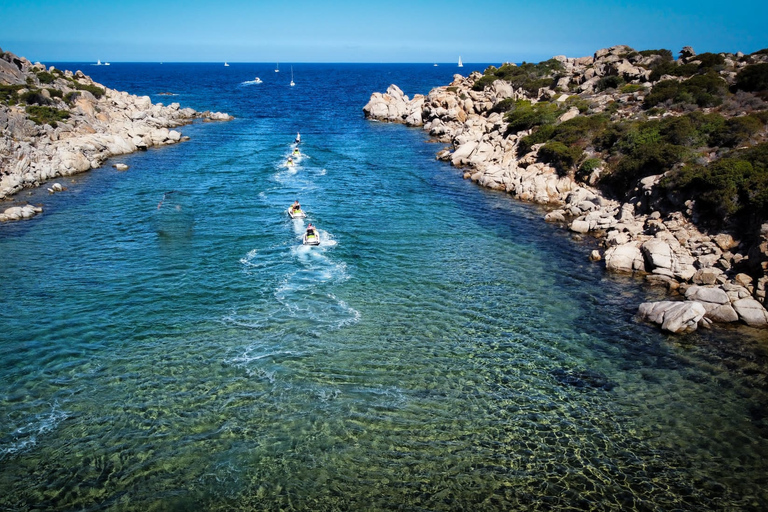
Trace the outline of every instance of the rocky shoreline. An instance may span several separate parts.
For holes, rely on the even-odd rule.
[[[765,307],[768,260],[768,224],[764,225],[756,241],[740,241],[728,233],[704,233],[694,224],[691,211],[662,210],[654,198],[661,194],[658,186],[663,174],[643,178],[624,201],[608,198],[593,186],[595,175],[580,181],[564,175],[540,158],[539,149],[545,144],[534,144],[528,152],[518,154],[519,143],[532,130],[510,131],[504,115],[496,108],[504,102],[524,100],[562,105],[559,124],[580,115],[580,109],[572,105],[574,98],[589,101],[593,109],[611,111],[613,118],[627,118],[637,112],[645,94],[653,87],[650,70],[643,66],[642,57],[626,57],[638,53],[625,45],[597,51],[593,56],[580,58],[554,57],[563,66],[555,87],[542,87],[532,93],[498,78],[478,91],[474,85],[484,77],[477,71],[466,77],[456,74],[451,84],[433,89],[428,95],[416,95],[410,99],[394,84],[384,93],[375,92],[363,109],[365,116],[370,119],[424,128],[437,141],[449,144],[436,157],[464,170],[463,176],[487,188],[505,191],[520,200],[548,205],[545,221],[562,223],[579,235],[593,235],[599,239],[601,248],[593,251],[589,258],[595,261],[603,261],[607,270],[643,275],[648,282],[667,288],[673,300],[643,304],[638,311],[638,319],[657,323],[662,329],[676,333],[690,332],[715,322],[739,322],[755,327],[768,327],[768,312]],[[620,77],[629,84],[638,84],[634,91],[598,90],[597,85],[606,77]],[[741,55],[724,54],[723,79],[733,78],[742,65]],[[688,52],[688,62],[695,62],[695,54],[687,47],[682,53]]]
[[[166,106],[159,103],[153,104],[148,96],[138,96],[108,88],[95,82],[80,71],[61,71],[0,50],[0,195],[0,200],[9,200],[21,190],[38,187],[59,177],[66,177],[100,167],[108,158],[187,140],[176,128],[200,119],[207,121],[231,120],[231,115],[215,112],[198,112],[175,103]],[[7,208],[0,208],[0,222],[30,218],[43,211],[39,206],[16,204]],[[51,193],[64,190],[57,182],[48,189]]]

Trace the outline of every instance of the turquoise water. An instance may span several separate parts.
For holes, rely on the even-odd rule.
[[[371,94],[397,82],[409,95],[449,82],[453,69],[428,65],[294,65],[296,87],[268,65],[114,64],[108,68],[80,67],[105,85],[196,108],[226,111],[238,117],[229,123],[199,123],[182,129],[191,141],[120,158],[132,167],[121,173],[107,166],[67,181],[68,191],[52,196],[40,190],[20,197],[45,206],[45,214],[29,222],[0,225],[0,326],[0,510],[764,510],[768,504],[768,434],[765,338],[758,331],[725,329],[673,338],[632,320],[638,304],[656,293],[587,261],[587,245],[541,220],[543,211],[462,180],[458,171],[433,158],[438,149],[420,130],[365,121],[361,109]],[[320,247],[301,246],[301,235],[308,221],[320,228]],[[296,132],[301,130],[303,155],[292,168],[285,165]],[[306,221],[291,221],[285,210],[297,198],[309,215]]]

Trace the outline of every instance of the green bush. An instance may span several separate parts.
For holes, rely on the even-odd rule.
[[[57,127],[57,121],[60,121],[69,118],[69,112],[45,106],[40,106],[36,105],[34,106],[27,106],[25,110],[31,120],[39,125],[44,124],[48,124],[53,127]]]
[[[582,98],[577,95],[569,96],[565,103],[569,107],[576,107],[582,115],[583,114],[588,111],[591,107],[590,103],[586,100]]]
[[[531,134],[522,138],[518,144],[517,154],[520,156],[524,155],[531,151],[533,145],[546,142],[550,140],[555,130],[555,125],[546,125],[540,126]]]
[[[492,107],[491,112],[504,113],[516,107],[516,101],[512,98],[507,98],[502,100]]]
[[[744,68],[736,75],[736,79],[734,87],[738,90],[751,91],[751,92],[768,90],[768,63],[761,63],[759,64],[749,65]]]
[[[647,109],[671,100],[672,104],[690,104],[694,103],[700,107],[716,106],[722,103],[723,98],[727,91],[727,83],[715,73],[711,71],[705,74],[694,76],[682,82],[678,82],[674,80],[669,80],[658,82],[644,99],[643,106]]]
[[[37,77],[41,84],[50,84],[54,82],[56,78],[51,73],[44,71],[36,73]]]
[[[747,150],[737,151],[706,166],[698,165],[688,165],[665,176],[659,184],[666,190],[677,190],[683,195],[683,199],[695,199],[697,212],[705,222],[718,227],[722,227],[735,220],[745,233],[752,227],[762,224],[768,217],[768,143],[764,143]]]
[[[505,120],[508,124],[507,133],[513,133],[532,128],[536,126],[554,123],[561,111],[558,105],[548,102],[539,102],[533,105],[530,101],[524,100],[517,100],[512,108],[505,116]]]
[[[600,78],[596,85],[596,89],[599,91],[604,91],[610,89],[615,89],[623,85],[625,82],[623,78],[618,76],[609,75],[604,77]]]
[[[498,68],[491,66],[485,70],[484,76],[477,80],[473,86],[473,90],[481,91],[496,80],[501,79],[507,81],[515,88],[522,88],[532,94],[537,93],[539,88],[552,86],[555,74],[563,69],[562,63],[551,58],[550,60],[541,62],[539,64],[523,63],[519,66],[512,64],[505,64]]]
[[[74,88],[78,90],[87,91],[91,93],[95,98],[99,99],[105,94],[105,90],[97,86],[90,84],[82,84],[74,79],[72,82]]]
[[[698,72],[699,68],[697,64],[692,63],[679,65],[674,61],[670,62],[664,61],[652,68],[652,71],[649,77],[650,81],[655,82],[665,75],[688,77],[692,76]]]
[[[654,55],[658,55],[662,57],[663,61],[669,62],[674,60],[673,55],[671,51],[667,49],[660,49],[656,50],[644,50],[639,52],[642,56],[646,57]]]
[[[639,91],[645,88],[638,84],[627,84],[623,86],[622,86],[620,90],[620,92],[625,94],[632,93]]]
[[[34,90],[29,90],[19,96],[20,101],[25,103],[29,105],[47,105],[51,103],[50,99],[45,97],[40,90],[36,89],[32,89]]]
[[[538,155],[541,160],[555,167],[558,175],[562,177],[568,175],[581,158],[583,154],[582,150],[575,146],[569,146],[557,141],[550,141],[540,148]]]
[[[710,144],[712,146],[723,146],[733,148],[747,141],[761,130],[762,130],[765,124],[757,115],[746,115],[732,118],[725,121],[720,129],[712,133]]]
[[[19,100],[18,95],[18,91],[26,86],[20,84],[16,85],[6,85],[0,84],[0,102],[1,102],[7,105],[16,104]]]
[[[714,70],[722,69],[725,63],[725,60],[723,56],[719,54],[709,53],[703,53],[695,56],[693,59],[700,62],[699,69],[716,69]]]

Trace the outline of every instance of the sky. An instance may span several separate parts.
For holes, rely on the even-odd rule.
[[[624,43],[637,50],[667,48],[676,55],[683,46],[691,46],[697,52],[752,52],[768,47],[768,0],[697,1],[653,0],[642,1],[478,0],[226,0],[107,0],[0,0],[0,48],[36,62],[280,62],[455,63],[460,56],[465,63],[539,62],[557,55],[579,57],[593,54],[596,50]]]

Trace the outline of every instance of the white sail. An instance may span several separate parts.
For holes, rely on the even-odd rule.
[[[458,67],[463,67],[461,56],[460,55],[458,62]]]

